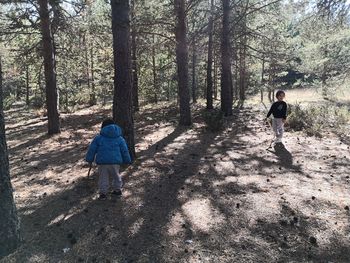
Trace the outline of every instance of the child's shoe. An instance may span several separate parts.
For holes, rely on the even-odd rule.
[[[122,196],[122,191],[120,190],[115,190],[111,193],[112,195],[113,196],[119,197]]]
[[[106,200],[107,198],[106,194],[101,193],[98,198],[98,200]]]

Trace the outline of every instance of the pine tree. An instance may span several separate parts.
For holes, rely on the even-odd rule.
[[[178,83],[178,88],[180,104],[180,120],[179,124],[186,126],[191,125],[192,121],[191,119],[190,100],[190,93],[188,83],[189,78],[188,75],[188,55],[187,32],[186,19],[185,0],[175,0],[175,12],[177,21],[176,22],[175,34],[176,40],[176,59],[177,63]]]
[[[207,79],[206,100],[206,108],[209,109],[213,109],[213,80],[212,76],[213,58],[213,27],[214,23],[213,18],[214,0],[211,0],[209,23],[208,24],[208,33],[209,37],[208,42],[208,46],[207,67]]]
[[[223,14],[222,24],[221,49],[221,64],[222,69],[221,78],[221,109],[224,113],[226,117],[232,115],[232,105],[233,101],[231,89],[231,72],[230,49],[230,41],[229,37],[230,33],[229,24],[229,10],[230,12],[229,0],[222,0]]]
[[[135,157],[134,128],[132,109],[132,93],[131,70],[130,39],[130,23],[129,16],[130,8],[128,0],[111,0],[112,14],[113,47],[114,61],[114,65],[115,69],[114,74],[114,89],[113,112],[113,117],[117,124],[121,126],[124,135],[128,144],[130,152],[133,158]]]
[[[42,53],[44,60],[44,68],[46,87],[46,102],[48,121],[48,134],[55,134],[60,132],[60,127],[59,116],[57,106],[57,88],[55,66],[55,59],[54,52],[53,41],[50,22],[50,16],[48,6],[48,0],[38,0],[39,4],[39,12],[41,28],[42,38]]]
[[[2,76],[1,57],[0,60],[0,201],[0,247],[0,258],[12,252],[17,248],[20,243],[19,220],[18,220],[16,208],[13,197],[13,192],[11,183],[10,178],[9,168],[9,164],[6,140],[5,131],[5,124],[3,108],[3,99]]]

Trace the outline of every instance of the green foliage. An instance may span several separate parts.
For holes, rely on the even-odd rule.
[[[307,127],[309,120],[308,122],[308,117],[305,111],[302,109],[300,104],[297,104],[293,105],[288,105],[289,112],[288,117],[288,124],[290,128],[296,131],[301,131],[306,127]]]
[[[12,105],[16,102],[16,97],[14,96],[8,96],[4,98],[3,104],[4,110],[6,110],[10,109]]]
[[[75,95],[72,101],[73,106],[80,105],[87,105],[89,103],[89,99],[90,99],[88,95],[89,94],[82,93],[81,94],[77,94],[76,97]]]
[[[210,131],[215,132],[222,130],[224,125],[224,114],[221,110],[215,109],[211,110],[205,110],[203,113],[203,118],[205,122],[207,127]]]
[[[350,121],[350,115],[349,108],[345,106],[329,105],[316,106],[302,107],[299,103],[294,105],[289,105],[288,124],[290,129],[297,131],[304,131],[307,135],[312,136],[322,137],[323,132],[328,129],[340,129]]]
[[[248,95],[255,95],[261,88],[265,91],[270,91],[280,88],[301,88],[307,85],[317,88],[322,88],[324,98],[332,101],[338,93],[340,86],[339,81],[349,74],[350,62],[350,27],[349,4],[344,2],[326,12],[317,2],[303,1],[250,1],[243,0],[232,5],[230,21],[230,40],[232,47],[232,80],[235,88],[243,85]],[[104,103],[113,99],[113,52],[111,28],[111,14],[110,1],[101,0],[89,1],[73,0],[71,1],[51,1],[53,29],[56,49],[56,56],[57,87],[68,97],[60,100],[61,106],[89,103],[89,96],[94,94],[98,102]],[[165,100],[176,100],[178,91],[175,50],[173,1],[140,1],[132,0],[130,18],[132,32],[136,32],[136,57],[140,100],[147,103]],[[5,90],[5,97],[15,93],[21,100],[25,100],[27,85],[31,97],[44,91],[44,79],[41,51],[41,37],[37,10],[33,1],[15,1],[10,5],[1,5],[0,10],[0,21],[1,41],[4,49],[2,53],[4,77],[4,83],[10,83]],[[211,8],[210,1],[189,1],[187,11],[189,84],[192,78],[192,53],[196,49],[196,64],[197,96],[205,96],[208,37],[207,26]],[[220,1],[214,1],[213,14],[215,18],[214,23],[213,47],[214,57],[213,79],[215,87],[220,87],[220,53],[222,5]],[[215,93],[221,92],[217,88]]]
[[[44,107],[45,103],[44,99],[40,96],[35,96],[30,99],[30,105],[35,109],[40,109]]]

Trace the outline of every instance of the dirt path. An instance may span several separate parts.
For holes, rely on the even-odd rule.
[[[248,107],[235,111],[235,115],[227,121],[227,129],[219,134],[206,131],[200,117],[195,117],[195,123],[191,129],[174,128],[176,117],[171,107],[159,109],[146,109],[141,116],[136,116],[138,161],[122,173],[126,184],[123,198],[119,200],[97,201],[95,181],[86,180],[87,169],[82,161],[89,142],[99,128],[101,121],[109,112],[88,109],[69,116],[63,116],[63,133],[49,139],[45,134],[45,122],[29,114],[13,111],[7,124],[11,167],[16,200],[23,227],[24,245],[15,253],[2,262],[187,262],[350,262],[350,212],[349,146],[330,134],[324,139],[309,138],[301,134],[287,132],[285,146],[266,150],[271,134],[262,123],[261,113]],[[69,248],[65,254],[63,248]]]

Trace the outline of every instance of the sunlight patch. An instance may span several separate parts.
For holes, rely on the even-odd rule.
[[[73,216],[83,212],[84,208],[85,210],[84,204],[86,204],[88,202],[89,198],[85,198],[87,199],[82,199],[80,203],[79,207],[72,207],[67,213],[63,214],[60,215],[55,218],[50,222],[49,221],[48,226],[54,225],[55,224],[61,221],[66,221]]]
[[[43,254],[36,254],[38,255],[34,255],[29,258],[28,262],[49,262],[49,259],[47,255]]]
[[[281,212],[280,210],[280,206],[279,199],[277,199],[275,195],[272,195],[268,193],[260,193],[259,195],[255,195],[253,194],[249,195],[249,199],[254,208],[252,209],[247,210],[247,214],[250,219],[251,219],[251,223],[255,224],[255,220],[264,218],[262,219],[270,220],[279,216]]]
[[[216,181],[213,182],[213,185],[217,186],[226,185],[232,183],[237,183],[238,179],[237,176],[226,176],[224,180]]]
[[[132,236],[136,235],[141,228],[144,222],[144,219],[142,218],[137,219],[130,227],[129,230],[130,235]]]
[[[186,222],[181,214],[182,213],[177,212],[171,219],[170,224],[169,222],[168,234],[171,236],[176,236],[179,232],[183,230],[182,225]]]
[[[49,222],[48,226],[51,226],[58,223],[59,222],[64,220],[65,216],[66,215],[62,214],[60,215],[55,218],[50,222]]]
[[[238,153],[238,151],[237,151],[230,150],[226,152],[226,153],[230,158],[231,160],[234,159],[232,160],[237,159],[242,159],[246,158],[246,154],[242,154]]]
[[[220,175],[224,175],[231,174],[235,172],[235,166],[233,162],[231,161],[218,161],[220,162],[216,162],[215,168],[214,166],[216,172]]]
[[[210,200],[204,199],[196,199],[188,202],[183,205],[182,208],[185,214],[194,228],[204,232],[209,232],[215,225],[223,222],[224,218],[219,211],[216,210],[211,204]]]

